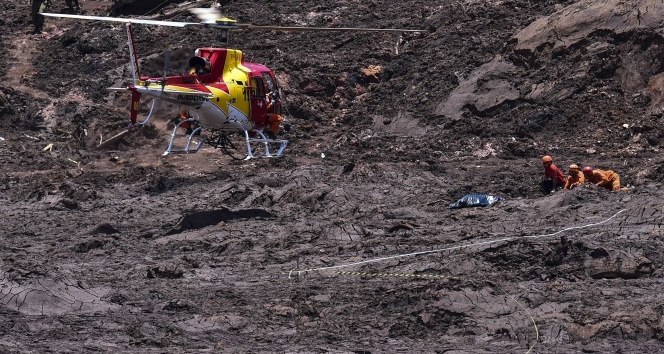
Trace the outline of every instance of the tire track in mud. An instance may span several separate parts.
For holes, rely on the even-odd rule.
[[[13,59],[10,67],[7,72],[6,78],[8,86],[19,92],[23,93],[29,96],[32,101],[39,100],[48,102],[39,110],[48,126],[52,126],[56,124],[55,113],[56,105],[59,100],[53,98],[48,93],[37,88],[29,86],[24,83],[24,79],[29,79],[37,72],[32,64],[32,57],[38,53],[37,49],[40,43],[40,39],[25,36],[27,37],[19,37],[12,41],[10,47],[14,49],[10,50],[10,55]]]
[[[10,52],[11,62],[13,63],[7,71],[6,80],[8,86],[20,92],[28,94],[33,97],[45,100],[51,100],[51,96],[46,92],[36,88],[25,85],[23,81],[26,76],[36,72],[32,64],[32,58],[37,53],[37,49],[41,40],[34,37],[29,37],[19,37],[10,42]],[[52,104],[43,109],[51,108]]]

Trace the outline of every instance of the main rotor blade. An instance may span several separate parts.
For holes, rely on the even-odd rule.
[[[204,23],[215,23],[217,19],[221,18],[220,12],[215,9],[209,8],[192,8],[188,10],[195,15]]]
[[[324,27],[294,27],[272,26],[258,26],[246,24],[238,24],[237,27],[242,29],[249,30],[265,30],[288,31],[350,31],[385,32],[426,32],[426,30],[395,29],[389,28],[385,29],[373,28],[346,28]]]
[[[110,17],[90,16],[70,14],[44,13],[40,14],[44,16],[54,17],[69,18],[90,20],[94,20],[114,22],[135,23],[155,25],[170,26],[174,27],[197,26],[202,25],[198,23],[181,22],[165,21],[137,19],[120,18]]]
[[[426,32],[426,30],[396,29],[392,28],[383,29],[377,28],[366,28],[304,27],[268,26],[257,26],[249,24],[236,24],[235,20],[224,18],[217,18],[216,23],[208,11],[204,11],[204,15],[197,13],[198,17],[206,21],[202,23],[182,22],[151,20],[94,16],[90,16],[70,14],[42,13],[43,16],[66,18],[115,22],[132,23],[167,26],[178,27],[189,27],[193,26],[200,27],[209,27],[233,30],[247,31],[260,30],[291,31],[343,31],[350,32],[354,31],[375,32]],[[194,11],[199,9],[190,9]]]

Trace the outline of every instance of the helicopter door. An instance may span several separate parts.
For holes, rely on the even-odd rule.
[[[275,79],[271,72],[263,72],[262,77],[266,86],[266,95],[270,97],[268,98],[273,101],[273,105],[271,113],[281,114],[281,103],[280,99],[279,90]]]
[[[259,127],[265,125],[267,120],[267,108],[266,93],[264,83],[262,77],[251,77],[251,120]]]

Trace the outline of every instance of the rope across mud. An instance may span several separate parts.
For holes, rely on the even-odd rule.
[[[631,209],[621,209],[609,217],[599,221],[576,226],[566,227],[554,232],[534,235],[501,238],[424,251],[398,254],[390,256],[376,258],[344,264],[304,269],[292,269],[288,275],[289,279],[302,276],[307,273],[330,271],[342,276],[354,276],[370,278],[391,278],[414,279],[449,280],[480,282],[497,289],[507,297],[522,311],[528,316],[533,327],[533,334],[528,346],[526,353],[531,353],[534,348],[540,340],[540,335],[535,316],[520,302],[495,282],[470,276],[459,276],[425,273],[414,274],[410,273],[346,271],[341,269],[364,266],[370,264],[383,262],[410,257],[475,248],[481,248],[497,244],[518,241],[546,239],[561,235],[572,231],[595,228],[605,225],[612,229],[617,229],[621,231],[631,226],[641,227],[642,231],[652,232],[661,229],[664,218],[660,209],[645,206]]]

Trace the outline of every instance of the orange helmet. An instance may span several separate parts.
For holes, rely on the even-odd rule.
[[[582,171],[583,171],[584,174],[592,174],[593,172],[593,168],[589,166],[585,166],[587,167],[584,167]]]
[[[578,165],[574,164],[573,164],[569,166],[569,170],[574,170],[578,171],[579,169]]]
[[[542,162],[551,162],[553,161],[552,157],[547,155],[547,156],[542,157]]]

